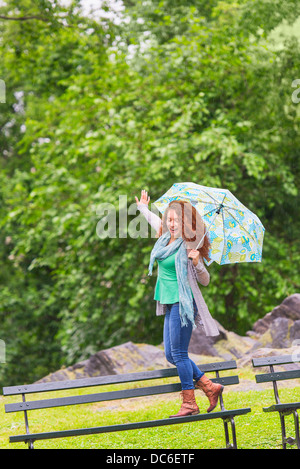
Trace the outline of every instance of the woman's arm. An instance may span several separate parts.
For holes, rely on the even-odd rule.
[[[198,250],[194,249],[190,249],[189,251],[188,249],[188,257],[192,259],[193,261],[193,265],[196,271],[197,280],[201,285],[206,286],[208,285],[210,280],[210,276],[207,270],[204,265],[202,256],[200,254]]]
[[[206,268],[205,267],[203,262],[203,258],[200,256],[197,266],[195,266],[197,277],[198,282],[202,285],[207,287],[210,281],[210,275]]]
[[[141,195],[141,197],[140,202],[137,197],[135,197],[137,205],[137,207],[140,211],[145,217],[149,224],[157,231],[158,231],[161,225],[161,221],[160,217],[155,214],[148,209],[148,205],[150,200],[150,195],[148,198],[148,195],[146,191],[142,190]]]

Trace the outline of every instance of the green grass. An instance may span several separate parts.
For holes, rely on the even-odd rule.
[[[221,419],[216,420],[190,423],[145,429],[68,438],[63,439],[45,440],[35,442],[35,448],[56,449],[79,448],[94,449],[147,449],[212,449],[223,448],[225,444],[223,424]],[[74,406],[59,408],[37,410],[29,412],[29,424],[31,432],[39,432],[70,429],[158,419],[165,418],[178,410],[181,405],[177,395],[172,394],[157,396]],[[242,449],[272,449],[281,448],[281,431],[278,413],[262,413],[262,407],[272,405],[274,401],[272,386],[268,384],[268,389],[261,391],[232,392],[228,386],[224,394],[225,408],[230,409],[251,407],[252,413],[235,417],[238,447]],[[23,449],[27,447],[24,443],[9,444],[9,435],[25,434],[24,419],[22,412],[8,414],[4,413],[4,403],[19,402],[19,398],[15,396],[9,397],[2,397],[0,399],[0,448]],[[294,388],[285,388],[280,390],[280,395],[282,402],[288,402],[299,401],[300,390],[299,385]],[[75,390],[66,392],[57,392],[40,394],[39,398],[47,398],[78,394],[86,394],[87,390]],[[208,402],[206,397],[197,390],[196,394],[198,404],[202,412],[206,412]],[[292,416],[288,416],[286,420],[287,436],[294,436]],[[101,391],[121,389],[122,385],[101,387]],[[100,392],[98,388],[90,388],[88,392]],[[136,387],[137,383],[131,384],[126,387]],[[152,385],[159,384],[155,381],[147,384]],[[38,395],[30,397],[33,401]],[[144,382],[137,384],[144,387]],[[171,379],[162,381],[169,383]]]

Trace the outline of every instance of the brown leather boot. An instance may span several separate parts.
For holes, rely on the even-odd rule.
[[[210,380],[204,375],[200,378],[200,379],[195,385],[196,389],[201,389],[206,395],[208,398],[210,403],[210,407],[207,410],[207,412],[211,412],[216,406],[218,402],[218,398],[222,393],[224,388],[225,387],[219,384],[215,383],[214,383]]]
[[[181,417],[191,415],[196,415],[200,413],[199,408],[196,402],[194,393],[194,389],[190,389],[192,390],[182,390],[181,394],[183,401],[181,407],[179,411],[176,415],[171,415],[170,418],[177,417]]]

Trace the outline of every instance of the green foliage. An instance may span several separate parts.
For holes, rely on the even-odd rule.
[[[148,190],[153,202],[176,181],[191,181],[205,185],[227,188],[260,217],[266,229],[262,264],[210,266],[211,284],[202,290],[211,312],[226,327],[242,334],[259,318],[299,288],[299,216],[299,109],[291,98],[300,60],[298,38],[289,38],[278,51],[268,36],[284,19],[293,23],[294,0],[279,3],[276,18],[272,17],[273,5],[268,2],[179,1],[170,8],[170,0],[125,2],[127,21],[119,25],[83,17],[76,1],[67,9],[54,2],[28,0],[16,13],[15,2],[11,0],[4,11],[7,16],[45,14],[48,20],[2,21],[0,27],[2,33],[0,75],[7,82],[7,103],[1,105],[1,123],[0,254],[2,259],[0,302],[1,338],[6,341],[7,363],[0,372],[9,384],[36,379],[65,363],[69,364],[99,350],[128,340],[158,343],[162,340],[160,319],[156,318],[153,296],[155,277],[147,277],[147,268],[154,239],[120,237],[118,220],[115,238],[100,239],[97,235],[97,207],[104,202],[113,204],[118,215],[120,195],[127,195],[128,207],[142,188]],[[127,215],[129,224],[136,214]]]

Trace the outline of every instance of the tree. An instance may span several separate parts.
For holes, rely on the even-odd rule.
[[[55,338],[59,331],[61,304],[55,296],[55,283],[52,272],[55,249],[61,249],[52,242],[48,258],[40,268],[33,269],[37,254],[44,255],[40,251],[50,226],[55,209],[45,214],[39,235],[34,236],[35,222],[47,207],[55,206],[55,201],[51,199],[52,188],[47,185],[47,175],[57,182],[61,175],[56,179],[49,166],[37,189],[34,176],[39,164],[38,159],[35,168],[32,156],[34,144],[42,145],[44,139],[36,136],[31,149],[20,143],[28,138],[30,123],[44,119],[52,101],[62,95],[70,85],[69,77],[84,69],[87,74],[92,72],[95,60],[99,66],[105,59],[105,50],[113,36],[113,29],[109,30],[109,22],[104,26],[82,16],[76,9],[78,2],[74,2],[67,9],[52,1],[26,1],[20,7],[19,2],[9,1],[6,7],[1,7],[2,16],[28,18],[24,21],[4,19],[0,24],[2,40],[2,60],[0,66],[0,75],[6,82],[6,103],[1,105],[0,125],[2,130],[0,137],[2,153],[0,157],[1,171],[0,207],[1,213],[0,255],[2,260],[0,305],[1,337],[6,343],[6,364],[0,376],[4,373],[7,381],[14,382],[33,380],[58,366],[62,357],[61,345]],[[28,16],[45,16],[48,21],[39,21]],[[34,187],[40,196],[38,203],[34,203]],[[61,210],[58,199],[57,210]]]

